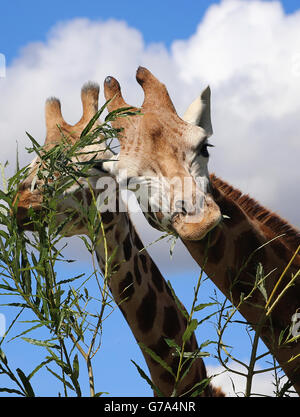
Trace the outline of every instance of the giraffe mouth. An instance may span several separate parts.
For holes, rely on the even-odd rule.
[[[208,232],[215,228],[219,223],[221,221],[222,217],[220,209],[216,203],[211,199],[205,200],[203,213],[199,214],[191,215],[187,213],[179,212],[174,212],[171,218],[171,223],[173,228],[180,237],[184,240],[195,240],[193,241],[202,240],[206,236]]]

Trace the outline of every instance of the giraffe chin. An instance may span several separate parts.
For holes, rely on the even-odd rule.
[[[211,230],[218,225],[222,218],[222,216],[219,208],[216,206],[215,210],[211,210],[203,216],[203,215],[198,216],[194,216],[184,215],[180,214],[173,219],[172,225],[174,229],[181,239],[185,240],[196,241],[202,240],[207,234]]]

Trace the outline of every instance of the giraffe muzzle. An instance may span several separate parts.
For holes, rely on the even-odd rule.
[[[204,238],[208,232],[214,228],[220,221],[222,217],[220,209],[216,203],[210,197],[206,197],[204,202],[203,209],[200,213],[195,214],[191,212],[187,211],[184,204],[182,206],[182,211],[173,213],[171,220],[172,226],[179,236],[184,240],[200,240]]]

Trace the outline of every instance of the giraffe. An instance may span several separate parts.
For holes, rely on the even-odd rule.
[[[104,169],[112,173],[122,184],[122,176],[117,173],[126,165],[129,178],[135,175],[140,177],[140,181],[151,185],[156,182],[170,180],[170,176],[180,173],[188,178],[200,175],[205,181],[198,201],[193,201],[195,187],[188,188],[189,193],[173,211],[163,212],[164,206],[156,201],[160,209],[145,215],[150,224],[160,230],[169,230],[179,236],[194,259],[223,293],[237,306],[242,298],[249,294],[254,285],[257,264],[261,263],[266,277],[265,282],[267,300],[274,302],[277,297],[300,268],[300,255],[295,256],[286,274],[280,277],[300,243],[300,235],[298,230],[251,198],[245,195],[214,175],[208,176],[207,165],[209,155],[207,137],[212,134],[210,111],[210,89],[206,88],[190,106],[181,120],[177,115],[166,88],[146,68],[139,68],[137,72],[137,80],[144,90],[145,99],[141,109],[144,119],[140,120],[138,116],[125,121],[120,120],[112,125],[124,129],[120,134],[120,144],[121,148],[118,162],[104,164]],[[283,332],[290,328],[293,316],[300,308],[300,283],[299,278],[294,281],[294,285],[285,292],[280,300],[268,314],[269,320],[262,326],[261,337],[295,387],[296,391],[300,395],[300,343],[296,341],[285,346],[279,346],[279,339]],[[239,311],[254,328],[259,324],[266,302],[262,293],[257,288],[249,300],[241,305]],[[123,99],[119,83],[111,76],[105,80],[105,94],[107,99],[112,99],[109,105],[110,110],[127,105]],[[198,127],[203,133],[187,138],[188,125]],[[166,141],[163,132],[168,129],[172,134],[172,141]],[[170,199],[176,200],[175,194],[170,187],[167,191]],[[194,213],[198,203],[202,208],[200,215]],[[154,207],[150,200],[151,192],[149,202],[150,209]],[[297,356],[292,362],[288,362],[293,356]]]
[[[178,357],[174,356],[174,350],[165,342],[165,338],[174,339],[177,344],[181,346],[183,334],[186,328],[187,322],[176,302],[171,290],[150,255],[144,248],[127,212],[114,212],[106,211],[101,214],[107,242],[108,258],[114,253],[112,265],[113,273],[109,281],[110,290],[116,302],[127,322],[137,342],[142,343],[165,361],[175,374],[178,366]],[[94,83],[86,83],[81,90],[83,114],[79,122],[73,126],[69,125],[62,117],[60,101],[55,98],[51,98],[46,101],[45,113],[46,117],[46,138],[44,148],[49,150],[62,140],[61,131],[72,144],[77,142],[85,126],[96,113],[98,109],[99,86]],[[77,203],[88,205],[92,203],[91,186],[96,199],[102,191],[97,188],[95,178],[101,176],[101,164],[96,164],[91,173],[88,186],[85,178],[78,179],[81,187],[71,186],[66,192],[58,207],[57,222],[63,222],[66,215],[70,216],[70,221],[64,231],[65,237],[80,234],[87,234],[86,222],[78,209]],[[37,172],[40,161],[37,156],[31,163],[28,175],[19,188],[16,199],[18,205],[17,210],[17,218],[19,226],[24,229],[32,230],[28,211],[29,207],[35,211],[42,210],[43,198],[43,184],[41,180],[36,181],[34,187],[32,185]],[[174,377],[150,357],[146,351],[142,349],[153,383],[164,395],[170,396],[174,388]],[[197,358],[186,377],[178,385],[176,395],[183,395],[193,388],[195,384],[207,378],[206,369],[202,358]],[[92,152],[99,159],[107,158],[112,155],[103,142],[86,148],[85,151]],[[100,239],[96,249],[97,258],[101,269],[105,268],[105,253],[103,240]],[[200,396],[224,396],[222,390],[209,383]],[[194,333],[186,346],[186,351],[196,352],[198,347]],[[90,159],[91,155],[83,154],[79,158],[82,162]],[[76,211],[72,218],[70,214],[70,207]]]

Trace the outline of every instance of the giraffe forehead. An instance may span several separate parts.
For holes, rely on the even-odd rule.
[[[168,177],[176,175],[183,175],[188,176],[192,175],[191,169],[192,163],[195,159],[195,152],[200,143],[207,138],[205,131],[201,128],[187,124],[182,123],[179,127],[169,127],[168,125],[152,126],[149,134],[142,134],[136,137],[134,141],[124,141],[121,147],[118,169],[127,170],[127,176],[132,177],[137,175],[140,177],[152,177],[161,176]],[[203,160],[203,167],[201,163],[197,170],[198,174],[204,168],[205,174],[207,162]]]
[[[144,115],[145,118],[141,124],[138,138],[143,137],[151,139],[154,152],[157,151],[164,150],[165,148],[174,146],[187,149],[197,145],[199,142],[207,137],[205,130],[201,127],[190,124],[182,120],[178,117],[171,116],[167,117],[163,117],[155,115]]]

